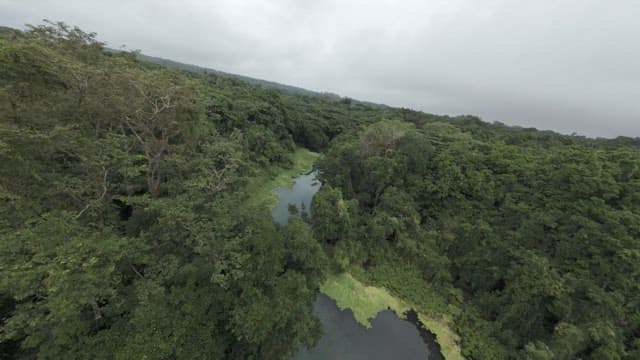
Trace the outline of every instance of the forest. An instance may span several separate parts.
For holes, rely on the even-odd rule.
[[[286,359],[302,346],[313,347],[323,331],[310,309],[326,276],[347,271],[420,307],[421,311],[451,316],[453,329],[460,335],[462,354],[468,359],[640,359],[640,138],[597,139],[484,122],[475,116],[440,116],[327,95],[270,88],[222,73],[169,67],[142,60],[137,52],[111,52],[92,34],[62,23],[46,23],[21,31],[3,28],[0,35],[0,359]],[[311,204],[312,219],[294,219],[284,226],[273,223],[267,206],[253,200],[260,185],[292,166],[296,149],[308,149],[322,154],[316,165],[323,185]]]

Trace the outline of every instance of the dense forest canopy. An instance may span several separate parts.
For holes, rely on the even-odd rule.
[[[374,279],[390,287],[406,281],[407,273],[412,273],[448,303],[456,305],[457,326],[463,340],[463,352],[471,358],[588,359],[632,359],[640,357],[640,152],[637,147],[613,146],[609,143],[577,142],[561,137],[527,139],[505,136],[500,129],[478,132],[472,126],[467,132],[448,124],[432,123],[416,126],[402,122],[385,120],[340,137],[332,144],[320,166],[324,186],[314,201],[315,237],[329,246],[345,268],[352,263],[361,264]],[[419,289],[405,289],[407,296],[420,296]],[[404,266],[408,268],[402,275],[388,270]]]
[[[22,359],[134,359],[285,358],[301,346],[312,346],[322,331],[310,308],[328,271],[359,269],[370,280],[413,302],[453,316],[468,359],[550,358],[631,359],[640,358],[640,138],[594,139],[486,123],[473,116],[447,117],[326,96],[269,89],[218,73],[173,69],[139,60],[136,53],[106,51],[95,35],[57,22],[22,30],[0,29],[0,357]],[[325,153],[318,165],[324,186],[312,202],[313,227],[296,218],[285,227],[273,223],[268,209],[250,205],[255,185],[291,164],[291,155],[298,146]]]
[[[294,145],[290,121],[277,94],[213,75],[201,77],[137,61],[134,54],[105,52],[95,36],[61,24],[34,27],[26,32],[5,32],[0,42],[1,82],[0,162],[1,236],[0,250],[2,333],[2,358],[170,358],[279,358],[303,344],[312,344],[321,330],[310,312],[319,281],[323,278],[325,255],[306,227],[296,223],[281,229],[270,220],[268,210],[239,207],[250,194],[242,190],[274,164],[286,165]]]

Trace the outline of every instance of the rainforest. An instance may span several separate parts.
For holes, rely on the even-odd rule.
[[[356,331],[380,331],[377,324],[416,325],[445,359],[640,359],[640,138],[599,139],[485,122],[474,116],[441,116],[262,82],[204,69],[158,61],[135,52],[109,50],[92,34],[62,23],[46,23],[23,30],[0,29],[0,359],[300,359],[322,343],[327,331],[319,312],[349,316]],[[290,196],[286,189],[313,185],[313,191]],[[421,341],[414,327],[405,332]]]

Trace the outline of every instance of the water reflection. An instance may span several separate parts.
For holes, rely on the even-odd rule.
[[[297,360],[341,359],[345,360],[422,359],[438,360],[443,359],[432,334],[425,331],[420,332],[416,326],[410,322],[400,319],[391,311],[381,311],[372,322],[372,326],[369,330],[357,322],[350,310],[340,310],[334,300],[323,294],[319,294],[314,305],[314,313],[322,322],[324,334],[314,349],[301,349],[292,359]],[[306,211],[310,217],[311,200],[321,186],[320,182],[316,179],[317,172],[313,171],[295,179],[295,183],[292,188],[279,188],[275,190],[279,196],[278,204],[271,210],[274,221],[284,225],[290,217],[289,204],[295,204],[299,211]]]
[[[372,327],[367,329],[356,321],[351,310],[340,310],[332,299],[321,293],[314,304],[314,313],[322,322],[324,333],[317,346],[312,349],[302,349],[292,359],[297,360],[343,359],[348,360],[357,360],[418,359],[422,360],[426,359],[437,360],[442,359],[437,347],[432,338],[426,346],[416,326],[407,321],[401,320],[391,311],[381,311],[372,322]]]
[[[316,192],[320,189],[321,185],[320,181],[316,179],[317,171],[312,171],[310,173],[297,177],[292,188],[279,188],[274,191],[279,195],[279,202],[272,210],[272,216],[275,221],[281,224],[286,224],[290,216],[289,208],[289,204],[295,204],[300,212],[304,211],[310,215],[310,209],[311,201]]]

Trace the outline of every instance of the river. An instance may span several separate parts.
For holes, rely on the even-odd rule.
[[[388,310],[379,312],[371,322],[371,328],[367,329],[361,324],[357,322],[350,309],[340,310],[334,300],[323,294],[319,294],[314,304],[313,314],[321,320],[324,334],[315,347],[311,349],[300,349],[291,359],[296,360],[305,360],[336,359],[353,360],[420,359],[439,360],[443,358],[432,334],[423,329],[419,329],[415,324],[415,317],[410,314],[407,318],[413,322],[401,319],[393,312]],[[321,184],[316,178],[317,172],[313,171],[295,178],[294,185],[290,188],[279,188],[274,191],[280,196],[277,204],[272,210],[273,220],[283,225],[287,223],[290,216],[289,204],[295,204],[300,211],[305,211],[310,215],[310,207],[313,196],[320,188]]]

